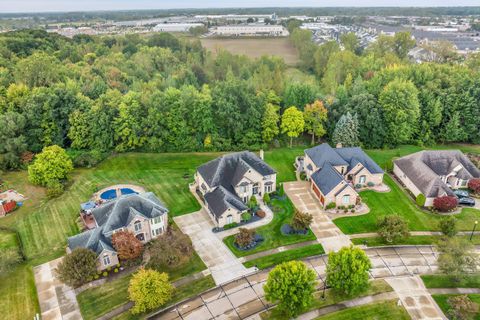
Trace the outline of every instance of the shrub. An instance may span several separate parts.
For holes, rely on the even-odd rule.
[[[134,302],[134,306],[131,311],[134,315],[140,313],[160,307],[170,300],[174,289],[169,280],[168,274],[159,272],[154,270],[141,269],[136,273],[134,274],[129,284],[128,291],[130,300]]]
[[[99,275],[97,273],[94,277],[95,280],[99,279]]]
[[[355,209],[351,209],[350,213],[351,211],[351,213],[355,213]]]
[[[305,181],[307,177],[306,173],[305,172],[301,172],[300,175],[300,179],[303,181]]]
[[[293,216],[291,224],[294,229],[298,231],[300,230],[304,230],[309,228],[313,220],[313,216],[312,215],[308,213],[304,213],[297,210],[295,210],[294,216]]]
[[[392,162],[396,159],[392,159],[392,160],[387,161],[385,168],[386,170],[384,171],[388,172],[392,172],[394,167],[394,163]]]
[[[426,201],[426,197],[422,194],[421,193],[416,196],[416,204],[421,207],[423,207],[424,206]]]
[[[479,310],[479,305],[471,300],[467,295],[461,295],[457,296],[453,296],[448,298],[447,302],[451,308],[446,312],[450,319],[456,319],[463,320],[474,319]]]
[[[251,196],[248,202],[248,206],[250,209],[254,209],[258,205],[257,201],[256,196],[252,195],[254,196]]]
[[[223,228],[225,230],[231,229],[237,227],[238,225],[238,223],[234,222],[232,222],[232,223],[224,225]]]
[[[480,192],[480,179],[478,178],[473,179],[469,180],[468,184],[468,188],[473,192],[476,194],[479,194]]]
[[[442,233],[448,237],[452,237],[456,235],[457,234],[456,225],[456,218],[452,216],[449,216],[444,218],[439,221],[439,227]]]
[[[362,185],[360,184],[355,184],[355,188],[358,189],[362,188]]]
[[[331,202],[327,204],[326,209],[328,210],[336,208],[336,204],[335,202]]]
[[[255,239],[255,230],[251,229],[243,228],[239,228],[239,233],[235,235],[235,243],[238,247],[243,248],[244,248],[252,244]]]
[[[56,198],[63,194],[64,190],[64,186],[61,182],[57,181],[53,181],[48,183],[46,193],[47,197],[50,199]]]
[[[261,218],[264,218],[266,215],[265,211],[261,210],[258,210],[256,213],[257,216]]]
[[[112,236],[112,245],[116,250],[120,259],[125,260],[132,260],[140,257],[143,251],[143,245],[141,241],[137,239],[133,233],[129,231],[121,231],[115,232]]]
[[[283,197],[285,194],[283,184],[279,184],[277,187],[277,193],[279,197]]]
[[[263,197],[263,200],[266,205],[269,205],[271,201],[270,195],[267,193],[265,193]]]
[[[368,188],[369,186],[370,188],[375,186],[376,185],[372,182],[370,180],[367,184]]]
[[[89,278],[95,277],[97,274],[97,255],[92,251],[85,248],[78,248],[73,250],[70,254],[67,254],[57,267],[56,271],[61,281],[70,286],[75,288],[80,286],[87,282]]]
[[[81,167],[90,168],[95,166],[105,159],[107,154],[102,152],[98,150],[92,150],[92,151],[77,153],[70,153],[71,158],[72,156],[73,165],[76,167]]]
[[[456,208],[458,203],[458,201],[456,197],[452,196],[441,196],[443,197],[438,197],[434,199],[433,203],[433,207],[437,210],[443,212],[447,212],[452,210]]]
[[[409,234],[408,226],[404,219],[397,215],[388,215],[378,219],[377,223],[378,233],[386,242],[391,243],[395,242],[401,239],[406,238]]]
[[[355,207],[354,205],[350,205],[349,204],[348,209],[351,209]]]
[[[114,273],[118,273],[119,271],[118,267],[117,269],[116,267],[114,270]]]
[[[108,272],[106,271],[105,270],[102,274],[103,277],[107,277],[108,276]]]
[[[252,215],[248,212],[246,212],[241,215],[242,220],[246,222],[250,220],[252,217]]]

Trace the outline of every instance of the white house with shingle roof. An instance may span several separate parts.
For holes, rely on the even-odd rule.
[[[198,168],[195,177],[195,183],[197,191],[200,192],[204,200],[205,206],[211,218],[217,227],[221,227],[234,222],[239,223],[241,220],[241,215],[248,210],[247,203],[252,196],[262,196],[266,193],[273,193],[276,189],[276,171],[263,161],[263,159],[251,152],[247,151],[243,151],[222,156],[206,163]]]
[[[95,252],[98,257],[98,269],[103,270],[109,267],[113,267],[119,262],[116,250],[113,247],[111,240],[114,233],[120,231],[131,231],[141,242],[145,243],[161,235],[167,230],[168,222],[168,211],[158,198],[151,192],[146,193],[125,195],[113,200],[93,209],[91,214],[94,216],[96,227],[92,229],[68,238],[68,243],[67,252],[70,252],[76,248],[87,248]]]
[[[452,189],[465,188],[468,184],[469,179],[480,178],[480,171],[460,150],[430,150],[428,151],[421,151],[395,160],[393,171],[399,180],[412,192],[415,197],[422,193],[426,198],[425,206],[432,206],[435,198],[447,195],[454,196]]]

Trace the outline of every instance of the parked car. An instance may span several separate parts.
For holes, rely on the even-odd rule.
[[[458,204],[460,205],[473,207],[475,204],[475,200],[472,198],[468,197],[458,198]]]
[[[469,197],[469,192],[465,190],[455,190],[453,191],[454,193],[457,197],[458,198],[464,198]]]

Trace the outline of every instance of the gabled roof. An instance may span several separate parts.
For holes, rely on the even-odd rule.
[[[318,168],[322,168],[326,162],[334,166],[348,165],[348,163],[327,143],[322,144],[309,149],[306,149],[305,152]]]
[[[149,219],[163,215],[168,213],[168,211],[161,202],[151,191],[150,193],[134,194],[125,195],[104,204],[92,210],[93,215],[97,224],[96,228],[68,238],[68,247],[72,250],[78,247],[83,247],[88,248],[99,254],[104,250],[116,251],[112,248],[111,237],[113,231],[127,226],[136,216],[141,216]]]
[[[360,162],[369,172],[373,174],[379,174],[385,172],[379,167],[377,163],[370,158],[360,147],[350,147],[346,148],[337,148],[333,150],[340,155],[345,161],[349,163],[347,170],[348,172]]]
[[[234,187],[241,181],[245,174],[249,170],[253,169],[263,176],[271,175],[277,172],[267,164],[254,153],[247,151],[242,151],[244,152],[231,153],[212,160],[203,165],[198,168],[198,172],[212,189],[220,185],[232,192]]]
[[[445,176],[449,174],[460,165],[462,167],[458,172],[457,176],[462,179],[466,180],[480,177],[480,171],[460,150],[441,150],[435,151],[421,151],[398,159],[393,161],[421,192],[427,197],[436,197],[445,193],[453,196],[453,193],[446,183],[441,180],[439,176]]]
[[[318,170],[313,174],[312,173],[311,178],[314,182],[319,188],[323,195],[327,195],[331,191],[338,185],[344,181],[343,177],[334,167],[327,162],[322,168]]]
[[[228,208],[232,208],[241,212],[247,210],[248,208],[237,196],[233,194],[222,186],[220,186],[211,192],[207,193],[204,197],[209,209],[216,217],[220,217]]]

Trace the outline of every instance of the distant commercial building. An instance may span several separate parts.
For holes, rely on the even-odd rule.
[[[188,32],[191,28],[204,26],[203,24],[199,23],[166,23],[162,24],[157,24],[153,29],[153,31],[158,32]]]
[[[285,27],[277,25],[229,25],[227,26],[221,26],[217,27],[214,31],[214,35],[221,36],[288,36],[289,34],[288,30]]]

